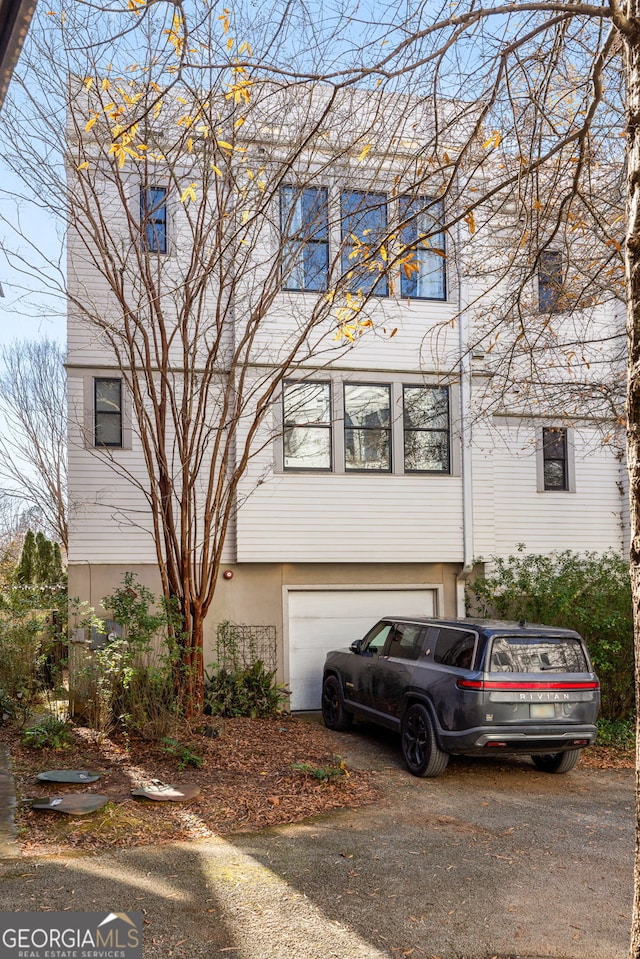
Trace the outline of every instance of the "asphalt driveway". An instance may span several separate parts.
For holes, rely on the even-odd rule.
[[[0,899],[3,909],[143,910],[145,917],[145,959],[228,956],[243,959],[374,959],[403,956],[478,959],[551,956],[566,959],[622,959],[626,955],[632,893],[633,817],[633,772],[578,769],[562,777],[539,773],[526,761],[456,760],[438,780],[417,780],[404,771],[394,736],[370,727],[355,727],[355,733],[335,734],[336,750],[353,767],[374,767],[384,792],[377,806],[326,816],[304,825],[281,827],[227,840],[167,847],[120,849],[107,854],[12,860],[0,863]]]

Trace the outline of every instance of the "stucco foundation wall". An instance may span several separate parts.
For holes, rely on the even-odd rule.
[[[441,607],[436,614],[443,616],[456,616],[456,578],[461,569],[459,564],[410,563],[378,564],[320,564],[228,564],[221,569],[215,597],[205,625],[205,665],[214,660],[216,626],[225,619],[235,623],[259,626],[275,626],[278,638],[278,664],[279,680],[285,681],[284,631],[283,586],[381,586],[430,584],[441,586]],[[151,565],[71,564],[68,569],[70,598],[76,597],[94,607],[98,615],[105,615],[100,601],[121,584],[126,572],[130,572],[157,595],[160,591],[160,579],[157,568]],[[391,597],[389,613],[402,613],[395,606]],[[228,580],[223,577],[225,570],[234,574]]]

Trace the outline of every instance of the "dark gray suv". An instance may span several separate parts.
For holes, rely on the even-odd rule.
[[[551,773],[566,773],[576,765],[582,748],[594,742],[601,691],[582,638],[571,630],[544,626],[480,620],[450,620],[389,617],[378,622],[363,639],[355,641],[349,649],[327,653],[322,690],[322,712],[325,725],[333,730],[347,730],[355,715],[400,731],[403,756],[409,771],[417,776],[436,776],[445,770],[450,754],[529,753],[536,768]]]

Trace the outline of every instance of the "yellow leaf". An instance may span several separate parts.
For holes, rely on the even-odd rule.
[[[94,114],[89,120],[85,126],[85,132],[89,132],[92,128],[96,122],[98,118],[98,114]]]
[[[485,141],[483,145],[483,149],[493,148],[497,148],[500,144],[501,140],[501,135],[499,131],[493,131],[490,137]]]
[[[474,234],[476,229],[475,219],[472,210],[464,218],[467,225],[471,234]]]
[[[239,117],[235,122],[234,126],[237,128],[241,127],[245,122],[245,118],[243,117]]]
[[[77,171],[80,171],[89,167],[89,163],[88,161],[84,161],[76,167]]]
[[[228,150],[233,150],[233,146],[227,142],[222,140],[216,140],[217,144],[221,147]]]
[[[187,148],[189,153],[191,153],[193,149],[193,140],[192,138],[188,138],[187,143]]]
[[[222,177],[223,175],[222,171],[221,171],[217,165],[211,164],[211,168],[216,174],[218,176]]]
[[[110,87],[110,82],[108,78],[104,78],[101,85],[102,90],[106,90]]]
[[[181,193],[181,201],[184,205],[188,200],[196,201],[196,183],[192,183]]]
[[[223,33],[225,34],[228,32],[230,23],[230,11],[224,7],[222,15],[218,16],[218,20],[222,22]]]
[[[362,150],[358,157],[358,162],[362,162],[365,159],[369,152],[371,148],[371,144],[367,144]]]
[[[231,50],[234,44],[234,39],[231,37],[229,37],[226,44],[226,48],[227,50]]]
[[[93,78],[91,77],[87,77],[84,81],[84,85],[85,89],[89,90],[91,87],[93,82]]]
[[[240,45],[238,52],[241,56],[245,52],[247,52],[249,56],[252,56],[252,49],[250,43],[244,40]]]

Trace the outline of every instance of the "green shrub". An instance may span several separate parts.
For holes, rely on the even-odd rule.
[[[634,708],[634,681],[633,624],[629,564],[612,550],[602,554],[565,551],[547,555],[525,554],[521,546],[518,554],[505,559],[493,558],[491,572],[467,583],[468,610],[477,615],[573,628],[584,637],[602,687],[602,716],[609,721],[632,716]]]
[[[249,666],[232,669],[224,667],[207,674],[205,685],[205,712],[216,716],[233,717],[269,718],[282,713],[288,698],[288,693],[285,688],[277,683],[275,671],[268,671],[260,660]]]
[[[317,781],[326,783],[332,781],[349,778],[350,774],[344,761],[338,756],[334,756],[334,765],[316,766],[310,763],[305,762],[301,763],[293,763],[291,767],[294,771],[299,772],[305,777],[309,777]]]
[[[189,746],[185,745],[170,737],[166,737],[162,739],[163,750],[178,760],[177,767],[180,771],[188,767],[201,768],[203,764],[203,759],[201,755],[193,751]]]
[[[635,723],[633,719],[615,720],[601,719],[598,722],[598,732],[596,745],[604,746],[625,751],[632,751],[635,747]]]
[[[94,652],[73,680],[83,690],[84,712],[89,723],[104,732],[120,729],[135,733],[154,741],[166,736],[173,728],[181,712],[177,667],[178,661],[177,637],[180,631],[180,620],[170,603],[158,599],[130,573],[126,573],[122,585],[102,600],[102,605],[122,628],[122,635],[107,642],[104,647]]]
[[[24,731],[22,738],[23,745],[36,749],[48,748],[61,749],[68,747],[72,741],[72,735],[70,727],[66,722],[51,715],[44,718]]]

